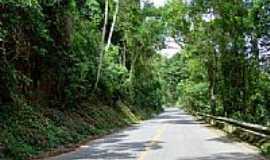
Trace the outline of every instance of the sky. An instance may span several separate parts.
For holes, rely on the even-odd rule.
[[[154,3],[157,7],[163,6],[167,0],[148,0]]]
[[[177,44],[173,38],[169,37],[167,37],[165,41],[166,48],[162,49],[160,52],[160,54],[168,58],[172,58],[173,56],[181,51],[181,47]]]
[[[146,1],[153,2],[156,7],[158,7],[163,6],[166,2],[168,0],[143,0],[141,1]]]

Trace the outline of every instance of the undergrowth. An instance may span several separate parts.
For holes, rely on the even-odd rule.
[[[0,118],[2,123],[1,122],[0,142],[5,148],[2,157],[6,157],[17,160],[23,160],[32,158],[45,152],[48,152],[57,148],[70,147],[86,139],[100,135],[106,134],[114,129],[123,127],[133,123],[135,123],[142,119],[149,118],[150,113],[154,113],[153,111],[142,109],[139,107],[132,107],[120,102],[115,106],[110,106],[100,103],[88,101],[79,106],[79,109],[69,110],[62,110],[54,108],[46,108],[38,106],[31,106],[26,104],[19,106],[15,109],[11,110],[5,110],[5,112],[1,112]]]

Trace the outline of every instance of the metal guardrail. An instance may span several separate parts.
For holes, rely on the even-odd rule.
[[[197,113],[197,115],[213,119],[219,121],[228,123],[245,129],[253,131],[264,134],[269,135],[270,135],[270,128],[260,125],[249,123],[244,122],[235,120],[233,119],[222,117],[209,115],[205,114]]]

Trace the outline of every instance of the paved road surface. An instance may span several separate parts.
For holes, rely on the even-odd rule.
[[[206,127],[206,125],[196,121],[189,115],[175,108],[170,108],[158,117],[127,129],[123,131],[89,143],[89,144],[80,147],[77,151],[66,154],[50,159],[51,160],[262,160],[255,148],[251,147],[246,144],[242,144],[228,140],[222,132]]]

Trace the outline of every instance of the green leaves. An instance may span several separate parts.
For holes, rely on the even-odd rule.
[[[232,1],[212,0],[208,1],[200,0],[195,0],[188,4],[183,3],[180,1],[172,1],[165,9],[164,17],[169,29],[169,33],[171,33],[175,36],[185,39],[185,47],[181,53],[181,58],[175,57],[169,62],[174,63],[169,66],[170,70],[175,71],[169,73],[175,78],[167,78],[167,82],[171,82],[172,86],[178,86],[177,90],[172,87],[171,92],[180,97],[180,102],[197,111],[206,112],[210,112],[214,110],[219,114],[242,119],[250,122],[268,124],[270,120],[268,115],[270,110],[266,108],[269,101],[269,94],[268,87],[263,85],[269,84],[268,80],[262,77],[269,74],[259,66],[264,65],[260,58],[262,46],[270,48],[266,40],[269,36],[269,32],[265,30],[269,20],[269,12],[265,11],[269,9],[269,2],[261,0],[247,1]],[[178,64],[182,68],[180,72],[175,69],[178,68],[173,64]],[[207,18],[207,14],[213,17],[211,19]],[[189,26],[188,30],[185,26]]]
[[[100,24],[102,17],[101,19],[102,15],[101,8],[99,7],[101,7],[99,3],[97,2],[99,1],[93,0],[86,0],[84,4],[81,8],[81,10],[80,10],[82,15],[83,15],[89,19],[94,23],[96,24]]]
[[[0,0],[0,3],[3,4],[9,4],[13,5],[12,4],[17,6],[28,7],[32,7],[39,6],[39,1],[37,0]]]
[[[174,1],[171,1],[164,7],[163,16],[165,22],[167,27],[168,27],[167,32],[170,32],[172,37],[182,36],[180,37],[185,38],[186,34],[190,31],[191,27],[189,16],[188,17],[189,12],[187,4],[186,4],[182,1],[176,0],[172,0]]]
[[[126,124],[125,119],[131,119],[128,115],[122,114],[118,107],[120,100],[130,105],[128,109],[129,113],[137,111],[145,117],[150,117],[153,111],[160,111],[162,99],[161,83],[157,66],[159,62],[156,58],[156,49],[160,46],[163,30],[163,22],[159,19],[146,19],[147,14],[140,8],[140,2],[132,0],[120,1],[120,8],[115,27],[111,41],[112,45],[106,49],[102,71],[101,82],[97,90],[93,91],[98,63],[98,54],[101,48],[101,37],[104,1],[96,0],[0,0],[1,5],[0,24],[0,75],[0,144],[4,143],[7,150],[5,154],[18,159],[26,159],[45,150],[79,141],[90,134],[100,134],[107,130]],[[116,1],[110,0],[109,17],[107,28],[111,27],[114,9]],[[111,104],[105,107],[101,104]]]

